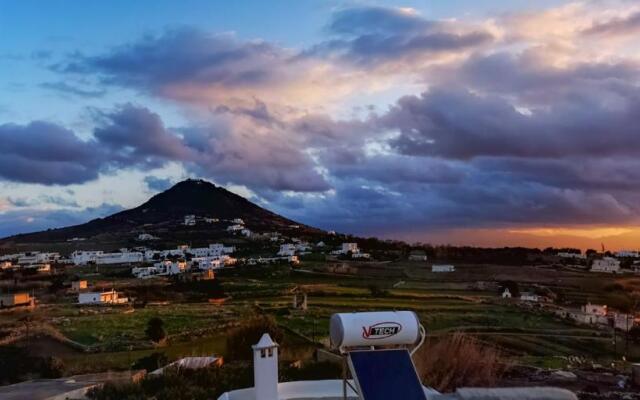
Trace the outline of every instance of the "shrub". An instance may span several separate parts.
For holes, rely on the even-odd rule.
[[[147,356],[141,358],[136,361],[132,366],[133,369],[143,369],[149,372],[153,371],[164,366],[168,364],[168,360],[167,356],[163,353],[155,352]]]
[[[222,367],[211,367],[194,370],[169,368],[160,375],[154,376],[147,376],[138,383],[108,383],[100,387],[91,389],[87,394],[88,398],[94,400],[141,400],[145,399],[166,400],[208,400],[218,398],[222,393],[235,389],[253,386],[253,369],[248,365],[234,365],[226,364]]]
[[[480,387],[494,386],[510,367],[510,362],[506,360],[497,348],[482,343],[471,336],[458,332],[437,341],[430,340],[419,350],[414,359],[419,376],[424,384],[442,392],[451,391],[459,387]]]
[[[285,334],[279,326],[278,326],[274,318],[270,316],[258,316],[250,319],[232,330],[227,337],[227,351],[228,355],[231,360],[248,360],[252,359],[252,345],[256,344],[264,333],[268,333],[275,342],[280,343]]]
[[[154,317],[149,320],[145,332],[148,338],[153,342],[158,343],[162,341],[166,338],[167,334],[164,328],[164,322],[159,317]]]

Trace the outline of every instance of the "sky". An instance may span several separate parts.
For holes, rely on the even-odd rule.
[[[284,216],[321,228],[354,234],[437,244],[500,246],[640,248],[640,3],[631,0],[566,2],[549,0],[363,1],[135,1],[85,2],[0,0],[0,236],[76,224],[140,204],[153,195],[186,178],[205,178]]]

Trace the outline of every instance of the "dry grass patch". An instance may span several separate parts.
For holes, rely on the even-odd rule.
[[[472,336],[459,332],[436,340],[430,339],[418,352],[413,358],[420,378],[424,384],[442,392],[452,391],[460,387],[486,387],[495,386],[501,377],[508,371],[512,363],[500,350],[493,346],[484,344]]]

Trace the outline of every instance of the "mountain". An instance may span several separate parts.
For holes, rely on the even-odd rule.
[[[119,212],[104,218],[99,218],[80,225],[32,233],[16,235],[0,240],[0,242],[28,243],[63,242],[73,238],[83,238],[88,239],[107,235],[133,238],[142,232],[149,233],[161,232],[165,234],[178,235],[182,232],[200,233],[225,232],[226,227],[231,224],[228,220],[239,218],[243,219],[247,228],[258,232],[296,229],[305,232],[322,232],[317,229],[300,224],[265,209],[240,196],[206,181],[189,179],[178,183],[169,189],[152,197],[145,203],[135,208]],[[183,225],[185,215],[195,215],[199,217],[217,218],[221,222],[210,224],[202,222],[191,228]]]

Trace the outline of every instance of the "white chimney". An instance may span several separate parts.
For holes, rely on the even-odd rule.
[[[264,333],[258,343],[252,346],[254,358],[254,386],[255,400],[278,400],[278,346],[271,338],[268,333]]]

